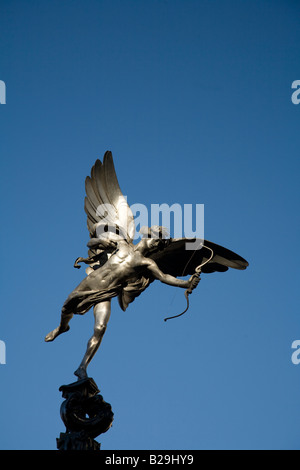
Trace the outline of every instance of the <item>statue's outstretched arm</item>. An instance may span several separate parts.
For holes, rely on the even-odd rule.
[[[198,284],[199,280],[195,276],[191,276],[189,280],[184,280],[178,279],[175,277],[171,275],[163,273],[158,267],[156,263],[152,260],[148,260],[146,261],[147,267],[148,269],[155,278],[156,279],[166,284],[177,287],[186,288],[192,288],[196,287],[196,283]]]

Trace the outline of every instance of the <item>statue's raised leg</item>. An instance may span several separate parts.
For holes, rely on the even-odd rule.
[[[56,337],[70,329],[69,323],[73,316],[73,313],[67,313],[63,306],[61,317],[60,325],[55,329],[46,335],[45,340],[47,342],[53,341]]]

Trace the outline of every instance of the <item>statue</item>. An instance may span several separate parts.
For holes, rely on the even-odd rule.
[[[79,263],[88,264],[87,275],[68,297],[62,308],[60,324],[46,336],[45,341],[50,342],[69,329],[69,323],[74,314],[84,314],[93,307],[94,313],[94,332],[87,345],[86,353],[75,373],[79,381],[88,379],[87,368],[99,347],[107,326],[111,312],[111,299],[118,296],[120,306],[124,310],[156,279],[168,285],[186,289],[185,294],[188,303],[188,296],[198,285],[201,273],[223,272],[231,268],[243,270],[249,265],[246,260],[229,250],[212,242],[200,240],[197,247],[192,251],[185,249],[186,238],[171,239],[167,236],[166,229],[156,226],[144,229],[143,237],[138,243],[134,244],[135,225],[134,218],[126,199],[120,189],[115,171],[111,152],[107,151],[104,156],[102,164],[98,159],[91,171],[91,176],[86,178],[86,189],[85,208],[90,239],[87,245],[89,249],[87,258],[77,258],[73,267],[80,268]],[[189,279],[185,280],[177,278],[190,275]]]

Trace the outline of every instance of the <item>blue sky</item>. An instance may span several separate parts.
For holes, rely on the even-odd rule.
[[[129,203],[205,204],[205,237],[240,254],[250,262],[248,270],[204,275],[192,297],[187,315],[165,323],[162,318],[182,312],[185,307],[183,291],[156,282],[123,313],[113,300],[111,318],[103,342],[88,371],[115,412],[114,426],[98,439],[104,449],[299,449],[299,427],[300,365],[293,365],[291,343],[300,338],[299,309],[299,189],[300,105],[293,105],[291,83],[300,78],[300,58],[299,2],[290,0],[254,1],[155,0],[73,1],[8,1],[0,4],[0,32],[1,40],[0,79],[6,83],[6,105],[0,105],[2,300],[0,320],[0,339],[6,344],[6,364],[0,365],[0,449],[56,449],[56,438],[65,429],[58,412],[62,401],[59,386],[71,382],[93,328],[93,312],[73,319],[69,333],[46,345],[43,337],[58,324],[62,303],[84,276],[84,271],[72,269],[75,258],[87,255],[88,234],[83,204],[85,194],[84,181],[96,159],[101,158],[106,150],[112,150],[120,185]]]

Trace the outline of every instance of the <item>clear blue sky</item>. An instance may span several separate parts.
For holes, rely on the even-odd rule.
[[[235,1],[207,0],[21,1],[11,0],[0,4],[0,30],[1,41],[0,78],[7,86],[6,105],[0,105],[1,197],[1,290],[0,339],[6,343],[7,363],[0,366],[0,449],[56,449],[56,437],[65,429],[59,415],[60,385],[72,382],[93,327],[93,311],[72,320],[71,331],[47,345],[43,337],[58,324],[61,307],[69,293],[84,278],[84,271],[72,268],[75,258],[87,255],[88,234],[83,206],[85,177],[93,164],[108,149],[112,151],[120,184],[130,203],[205,204],[205,237],[237,252],[250,262],[249,270],[203,275],[186,316],[164,323],[163,317],[179,313],[186,307],[182,290],[155,283],[123,313],[114,299],[111,319],[100,350],[88,370],[115,412],[114,426],[99,439],[103,449],[300,449],[300,367],[291,363],[291,343],[300,337],[299,308],[299,189],[300,107],[291,103],[291,83],[300,78],[300,2],[289,0]]]

